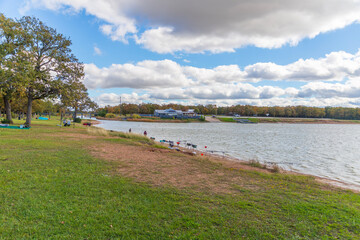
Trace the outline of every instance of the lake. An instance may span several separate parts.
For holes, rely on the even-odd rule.
[[[106,129],[126,132],[131,128],[133,133],[142,133],[146,130],[150,138],[155,136],[156,140],[187,141],[197,145],[198,150],[224,151],[227,155],[243,160],[255,159],[263,163],[275,163],[285,170],[290,170],[301,173],[309,174],[360,186],[360,125],[352,124],[275,124],[268,123],[262,124],[218,123],[158,123],[115,121],[100,121],[99,127]]]

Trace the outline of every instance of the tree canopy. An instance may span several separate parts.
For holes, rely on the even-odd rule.
[[[272,107],[262,106],[238,105],[218,107],[218,106],[210,104],[206,105],[200,105],[186,106],[178,104],[164,104],[162,105],[149,103],[135,104],[130,104],[125,103],[115,106],[106,106],[97,110],[103,115],[107,113],[126,114],[131,114],[135,113],[142,114],[153,114],[155,109],[166,109],[170,108],[185,111],[189,109],[195,109],[196,113],[208,115],[233,115],[237,114],[243,116],[260,116],[283,117],[319,118],[349,119],[360,119],[360,108],[329,107],[322,108],[318,107],[296,106],[288,106],[284,107],[276,106]]]
[[[10,122],[12,122],[11,115],[11,108],[10,103],[13,96],[17,91],[21,91],[24,84],[25,67],[24,54],[26,47],[28,44],[28,37],[25,31],[21,27],[20,23],[6,17],[2,14],[0,14],[0,93],[2,97],[4,102],[7,119]]]
[[[90,105],[95,106],[88,96],[86,88],[82,82],[84,75],[83,64],[76,58],[71,49],[71,40],[47,25],[38,19],[34,17],[25,16],[18,20],[7,18],[1,14],[0,21],[0,93],[4,101],[7,117],[11,122],[11,109],[10,105],[11,101],[15,95],[26,99],[26,125],[31,125],[32,111],[32,105],[35,100],[46,99],[56,99],[61,102],[62,108],[72,107],[75,111],[84,109],[86,105]],[[17,98],[18,103],[21,100]]]

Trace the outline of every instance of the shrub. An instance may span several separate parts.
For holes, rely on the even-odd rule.
[[[136,114],[132,114],[132,118],[135,119],[140,119],[142,117],[140,115]]]
[[[274,164],[271,169],[272,172],[276,173],[280,172],[280,167],[276,164]]]
[[[252,166],[253,167],[264,169],[266,169],[266,165],[261,163],[257,160],[255,159],[253,159],[249,161],[248,165]]]
[[[203,115],[201,116],[200,116],[199,120],[201,121],[205,121],[205,116]]]
[[[2,119],[1,122],[3,124],[10,124],[10,121],[6,119]]]
[[[101,117],[105,117],[107,113],[107,111],[103,109],[101,110],[96,114]]]
[[[116,115],[113,113],[108,113],[104,116],[107,118],[116,118]]]
[[[82,119],[80,118],[75,118],[74,122],[77,123],[81,123]]]

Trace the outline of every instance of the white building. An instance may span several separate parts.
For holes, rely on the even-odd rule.
[[[154,111],[154,115],[155,117],[168,118],[188,118],[197,117],[197,115],[194,110],[195,109],[189,109],[189,110],[184,112],[180,110],[176,110],[169,108],[171,109],[161,110],[156,110]]]

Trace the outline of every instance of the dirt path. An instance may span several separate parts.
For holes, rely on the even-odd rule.
[[[217,118],[216,118],[209,116],[205,116],[205,120],[209,122],[222,122]]]
[[[117,163],[118,167],[114,170],[115,174],[119,174],[136,180],[136,181],[148,183],[157,186],[173,186],[181,189],[187,188],[209,192],[220,193],[234,193],[238,192],[242,189],[257,190],[263,189],[265,185],[260,184],[259,179],[254,179],[248,170],[259,171],[266,173],[271,174],[269,170],[255,168],[239,162],[228,161],[214,156],[191,156],[185,153],[167,149],[160,149],[142,146],[131,146],[113,143],[102,143],[90,147],[89,150],[95,157]]]

